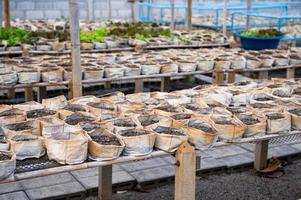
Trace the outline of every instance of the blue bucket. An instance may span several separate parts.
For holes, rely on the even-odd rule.
[[[266,37],[261,37],[247,36],[243,36],[239,34],[236,35],[240,38],[241,44],[243,49],[250,50],[254,50],[273,49],[277,49],[280,41],[283,37],[284,36]]]

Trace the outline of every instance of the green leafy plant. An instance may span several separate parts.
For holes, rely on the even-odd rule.
[[[31,31],[14,27],[8,29],[4,28],[0,28],[0,40],[3,44],[4,43],[6,42],[8,46],[14,46],[19,45],[23,43],[26,43],[31,37]]]
[[[186,35],[182,35],[178,38],[186,44],[189,44],[191,42],[188,36]]]
[[[283,36],[284,34],[276,29],[249,29],[251,30],[244,31],[240,33],[240,35],[250,37],[272,37]]]
[[[98,42],[102,42],[105,36],[106,37],[108,35],[109,31],[107,29],[103,28],[99,29],[97,29],[93,31],[89,32],[81,31],[80,34],[80,41],[86,43]]]
[[[143,41],[146,41],[146,37],[144,35],[140,34],[136,33],[138,34],[135,34],[135,39]]]

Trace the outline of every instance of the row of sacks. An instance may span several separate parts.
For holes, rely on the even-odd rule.
[[[232,69],[240,70],[247,69],[254,69],[262,67],[286,66],[291,65],[301,65],[301,52],[297,49],[293,49],[289,51],[283,50],[247,51],[239,49],[230,49],[218,48],[213,51],[208,49],[190,50],[168,50],[160,52],[135,53],[131,52],[106,54],[88,54],[82,56],[82,80],[98,80],[104,78],[114,78],[128,76],[151,75],[163,73],[175,73],[199,71],[211,71],[216,68],[227,70]],[[48,82],[57,82],[71,80],[71,66],[70,57],[66,56],[37,56],[33,58],[17,58],[0,60],[0,84],[25,83]]]

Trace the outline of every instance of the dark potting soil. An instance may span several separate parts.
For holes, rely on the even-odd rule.
[[[119,134],[122,136],[126,137],[137,136],[149,134],[149,132],[144,130],[130,129],[126,130],[123,130],[119,131]]]
[[[283,119],[284,117],[282,114],[278,113],[271,113],[266,115],[268,119],[273,120]]]
[[[216,125],[217,124],[224,125],[234,125],[232,121],[232,119],[218,118],[220,119],[215,120]]]
[[[23,123],[19,123],[6,125],[6,129],[7,128],[10,130],[17,131],[28,130],[33,128],[32,126],[27,123],[29,122],[21,122]]]
[[[274,99],[271,97],[260,97],[255,99],[257,100],[255,101],[270,101]]]
[[[185,108],[193,111],[199,111],[201,109],[198,105],[193,103],[189,103],[189,104],[184,105]]]
[[[135,127],[136,125],[133,121],[124,119],[117,119],[113,121],[113,123],[115,126],[124,127]]]
[[[272,94],[279,97],[290,97],[291,95],[286,93],[286,92],[279,90],[275,90]]]
[[[207,123],[195,122],[191,121],[193,122],[190,122],[188,123],[188,127],[190,127],[198,129],[208,133],[214,133],[217,131],[215,130],[208,124]]]
[[[115,110],[114,106],[108,103],[104,102],[99,102],[97,103],[88,103],[87,105],[91,106],[92,107],[101,109],[113,111]]]
[[[162,110],[168,112],[177,112],[178,111],[177,108],[169,105],[165,105],[157,107],[157,109]]]
[[[66,116],[65,122],[70,125],[76,125],[81,122],[95,121],[94,120],[94,118],[87,116],[77,113],[75,113],[71,115],[67,117]]]
[[[254,108],[273,108],[273,105],[269,104],[261,103],[255,103],[250,105]]]
[[[272,89],[281,87],[283,85],[279,84],[274,84],[272,85],[268,85],[267,87]]]
[[[160,101],[158,99],[150,98],[145,101],[143,102],[147,105],[159,105],[160,103]]]
[[[86,111],[81,105],[73,104],[69,104],[62,109],[70,111],[74,112],[81,111],[83,112]]]
[[[297,108],[289,110],[289,112],[296,115],[301,116],[301,109]]]
[[[11,116],[19,115],[20,114],[16,112],[11,110],[8,110],[0,113],[0,117]]]
[[[185,136],[185,135],[182,130],[178,129],[179,128],[174,128],[168,127],[158,126],[158,127],[154,129],[154,131],[160,134],[176,135],[179,136]]]
[[[12,158],[10,156],[0,153],[0,161],[10,160]]]
[[[155,115],[153,115],[149,116],[147,119],[141,120],[139,120],[142,126],[148,126],[159,122],[160,120],[160,118],[159,117]]]
[[[244,111],[246,110],[240,107],[228,107],[227,110],[234,114],[238,114],[246,112]]]
[[[293,94],[297,95],[301,95],[301,87],[297,87],[299,88],[296,88],[293,90]]]
[[[121,146],[121,145],[118,139],[116,138],[118,137],[106,135],[96,134],[92,134],[94,135],[90,135],[91,139],[96,142],[103,145],[114,145]]]
[[[101,125],[93,122],[82,122],[81,124],[80,122],[80,127],[85,131],[91,131],[96,129],[101,128]]]
[[[258,119],[251,116],[242,116],[244,117],[239,117],[239,118],[244,124],[248,125],[252,125],[256,124],[260,122]]]
[[[251,81],[240,81],[242,82],[238,82],[233,85],[237,86],[245,86],[251,83],[249,82]]]
[[[38,137],[33,135],[25,135],[20,134],[13,136],[11,139],[11,140],[16,141],[30,141],[38,139]]]
[[[171,118],[173,118],[175,120],[179,120],[190,119],[191,118],[191,114],[175,114],[177,115],[172,115]]]
[[[56,112],[52,110],[44,109],[36,109],[38,110],[27,111],[27,118],[37,118],[47,116],[56,114]]]

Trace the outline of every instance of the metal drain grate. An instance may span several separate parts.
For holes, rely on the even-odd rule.
[[[26,159],[21,161],[17,161],[16,168],[15,174],[16,173],[28,172],[38,170],[51,168],[61,166],[61,165],[54,161],[49,160],[47,156],[43,156],[43,157],[37,159],[37,158]]]
[[[287,135],[283,136],[279,136],[279,137],[272,138],[269,140],[269,144],[280,144],[291,143],[300,141],[301,143],[301,133],[294,133]]]

